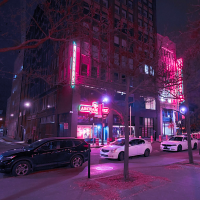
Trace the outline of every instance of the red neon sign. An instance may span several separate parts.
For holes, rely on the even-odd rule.
[[[79,111],[82,112],[87,112],[91,114],[101,115],[103,114],[107,114],[109,113],[109,109],[108,107],[104,107],[104,105],[103,104],[99,104],[99,106],[97,102],[92,102],[92,105],[85,105],[83,104],[79,105]]]

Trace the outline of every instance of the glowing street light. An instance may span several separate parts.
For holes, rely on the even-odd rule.
[[[180,113],[184,115],[186,112],[186,108],[185,107],[181,107],[180,109]]]
[[[108,97],[104,97],[103,100],[104,103],[108,103],[109,102],[109,98]]]
[[[23,105],[26,107],[30,107],[31,106],[30,102],[27,102]]]

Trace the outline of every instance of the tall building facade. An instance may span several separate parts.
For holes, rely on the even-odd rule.
[[[122,1],[116,0],[86,0],[84,1],[58,1],[56,5],[52,3],[48,9],[44,5],[38,5],[35,11],[29,28],[27,32],[26,40],[36,39],[42,41],[40,45],[35,45],[35,48],[30,48],[25,51],[24,62],[24,71],[23,82],[21,88],[21,101],[19,114],[18,127],[23,127],[23,129],[18,129],[17,137],[36,140],[40,138],[55,136],[70,136],[82,138],[102,137],[102,131],[104,139],[118,137],[124,134],[124,123],[122,113],[125,107],[124,102],[127,86],[134,91],[138,83],[146,77],[153,77],[155,72],[152,63],[157,42],[156,35],[156,5],[155,0],[126,0]],[[150,137],[156,131],[158,135],[160,131],[157,127],[159,101],[157,100],[156,96],[147,91],[143,88],[132,93],[129,97],[129,126],[131,135],[146,137]],[[51,16],[47,15],[47,10],[53,7],[57,9],[58,13]],[[45,39],[48,34],[51,34],[51,38]],[[53,29],[53,24],[60,24]],[[105,101],[105,97],[109,99],[109,101]]]
[[[170,40],[167,36],[162,36],[159,34],[157,34],[157,43],[158,47],[159,57],[158,65],[160,66],[160,70],[165,74],[163,77],[165,85],[164,86],[161,93],[160,98],[160,122],[161,135],[174,135],[178,133],[179,126],[178,121],[180,121],[180,116],[182,116],[180,113],[179,108],[180,102],[181,104],[184,100],[183,87],[183,81],[182,72],[183,62],[182,58],[177,59],[176,54],[176,44]]]

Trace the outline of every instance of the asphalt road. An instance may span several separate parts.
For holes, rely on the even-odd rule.
[[[0,173],[0,191],[4,191],[9,193],[11,188],[14,196],[10,195],[9,198],[5,198],[1,197],[1,192],[0,193],[0,199],[9,200],[15,199],[17,193],[19,197],[25,193],[33,192],[43,188],[43,187],[50,186],[56,183],[59,183],[68,179],[75,178],[81,174],[87,177],[87,162],[79,168],[73,169],[69,166],[59,167],[61,168],[47,169],[33,172],[27,176],[21,177],[13,177],[9,174]],[[176,152],[161,152],[159,148],[160,144],[157,142],[153,144],[153,150],[152,154],[148,157],[141,156],[131,157],[129,160],[129,167],[132,169],[137,168],[159,166],[166,165],[181,161],[188,159],[188,151]],[[97,167],[105,166],[110,167],[123,169],[123,161],[104,159],[100,158],[99,154],[100,148],[93,148],[91,152],[91,167],[93,171],[91,175],[95,175],[96,171]],[[20,148],[23,146],[18,144],[0,142],[0,153],[9,149]],[[193,153],[194,159],[200,159],[200,155],[198,154],[198,150],[194,150]]]

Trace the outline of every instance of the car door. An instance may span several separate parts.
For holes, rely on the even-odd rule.
[[[34,163],[37,167],[49,165],[53,165],[57,164],[57,156],[58,146],[58,142],[56,141],[48,141],[41,146],[35,150],[32,156],[33,161]]]
[[[70,161],[71,156],[73,152],[72,153],[73,144],[72,140],[68,139],[66,140],[60,140],[59,143],[60,144],[59,147],[57,155],[58,160],[58,164],[62,164],[69,163]]]
[[[133,156],[138,155],[138,147],[137,149],[138,140],[136,139],[134,139],[130,141],[129,144],[129,156]]]
[[[182,149],[184,150],[188,149],[188,144],[187,137],[183,137],[182,144]]]
[[[138,155],[140,155],[144,154],[144,153],[146,146],[145,145],[145,141],[141,139],[138,139],[137,149]]]

